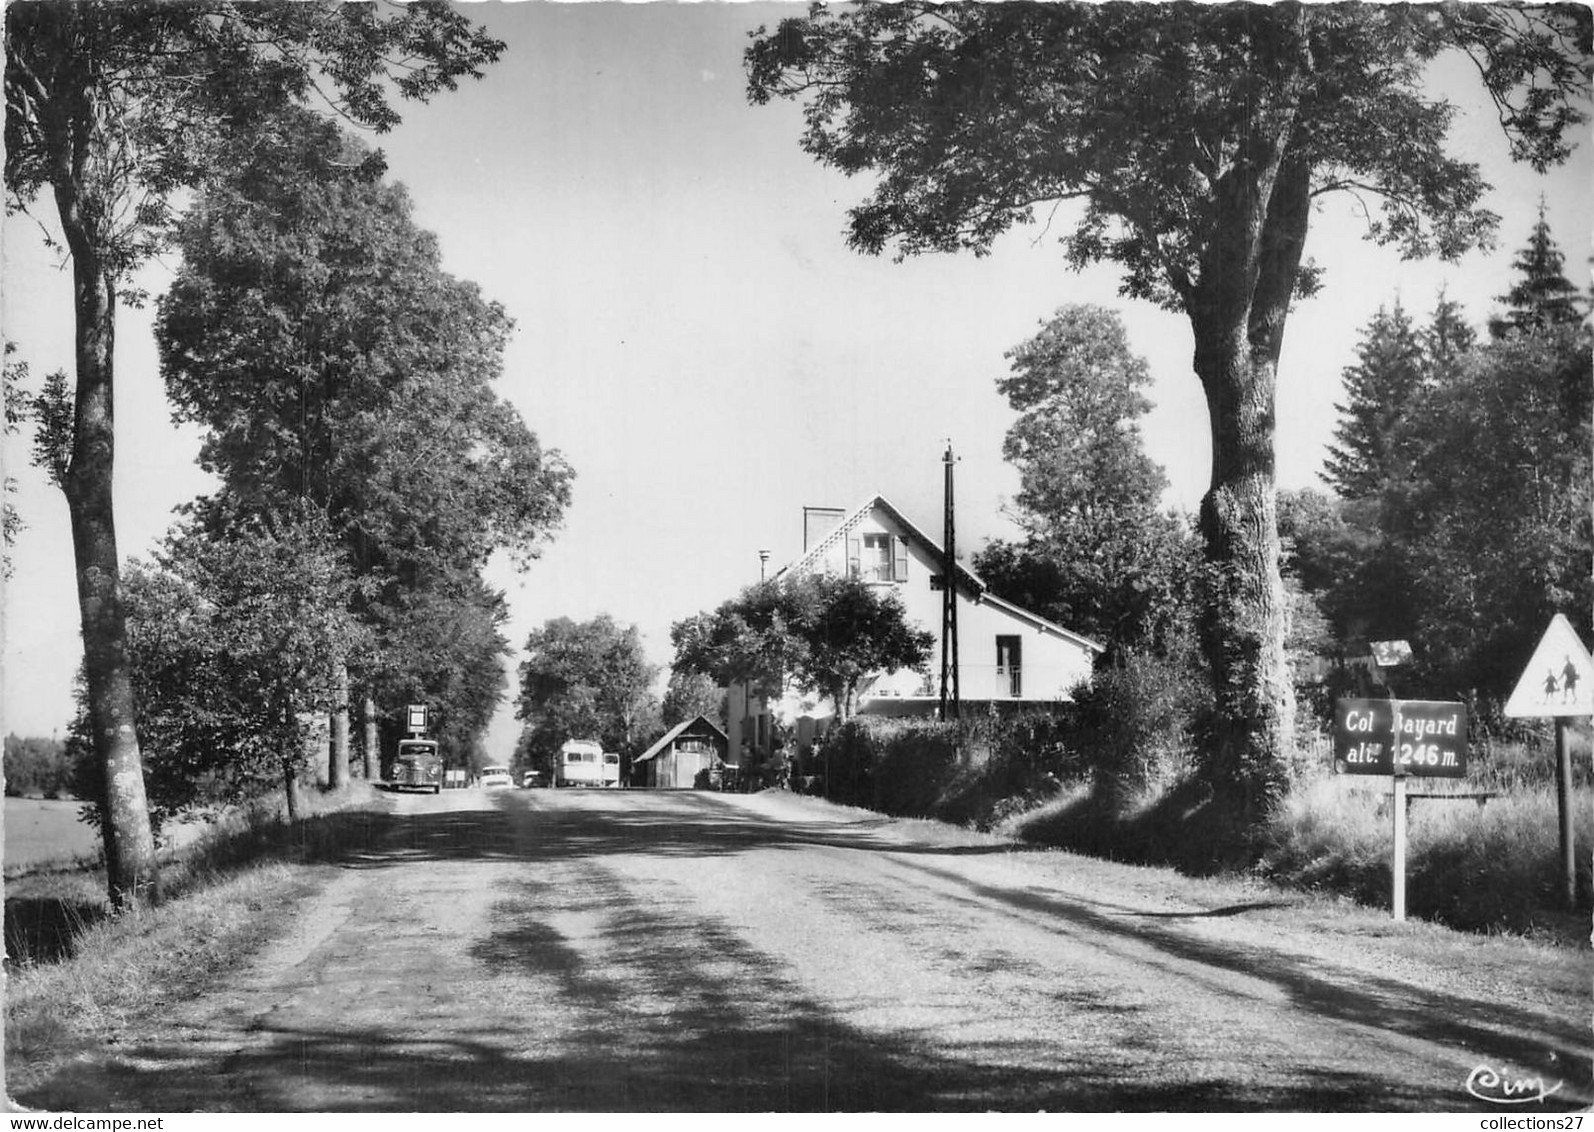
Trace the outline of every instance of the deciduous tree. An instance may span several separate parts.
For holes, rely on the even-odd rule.
[[[1369,203],[1369,237],[1412,255],[1455,255],[1489,238],[1497,219],[1481,206],[1485,184],[1476,166],[1443,150],[1455,107],[1425,86],[1427,64],[1448,48],[1471,55],[1518,156],[1541,168],[1565,158],[1588,84],[1590,13],[1577,7],[1272,5],[942,4],[912,1],[810,11],[759,34],[746,55],[751,99],[794,98],[805,101],[804,149],[843,172],[879,175],[868,198],[850,213],[849,242],[864,252],[987,251],[999,234],[1064,200],[1084,203],[1063,243],[1073,265],[1111,259],[1124,267],[1122,292],[1185,312],[1195,335],[1194,369],[1208,400],[1213,471],[1200,519],[1215,583],[1204,636],[1218,704],[1207,765],[1217,788],[1253,820],[1277,794],[1292,741],[1274,491],[1274,430],[1277,369],[1290,303],[1316,289],[1319,274],[1303,257],[1314,198],[1335,191],[1355,192]]]
[[[306,722],[331,704],[336,660],[359,634],[345,608],[352,581],[322,516],[312,511],[269,518],[241,517],[238,526],[220,533],[192,524],[172,534],[155,563],[131,562],[125,580],[129,650],[139,713],[137,722],[145,756],[147,790],[155,825],[191,806],[241,801],[275,785],[283,788],[290,818],[297,817],[297,784],[306,765]],[[95,779],[95,800],[104,819],[103,777]]]
[[[1097,306],[1070,306],[1058,311],[1036,336],[1008,353],[1012,372],[996,384],[1019,416],[1004,438],[1004,456],[1020,471],[1021,487],[1013,502],[1013,516],[1027,536],[1022,542],[995,541],[976,556],[975,567],[996,592],[1088,636],[1117,647],[1159,648],[1179,624],[1188,625],[1194,600],[1191,534],[1184,523],[1159,509],[1166,479],[1162,469],[1144,452],[1138,423],[1151,406],[1143,391],[1151,378],[1144,360],[1131,352],[1118,315]]]
[[[556,617],[529,636],[520,670],[519,717],[530,724],[534,737],[527,747],[534,756],[546,758],[568,739],[597,739],[607,748],[628,752],[648,733],[659,706],[651,690],[659,669],[647,661],[638,628],[634,625],[622,627],[606,613],[583,623]]]
[[[664,726],[669,727],[702,715],[714,722],[723,729],[725,725],[725,690],[710,677],[701,673],[691,673],[672,670],[661,705],[661,720]]]
[[[306,502],[325,513],[359,581],[354,608],[378,632],[378,654],[362,681],[368,695],[387,697],[390,715],[411,696],[431,704],[455,751],[468,750],[481,717],[479,678],[499,671],[501,605],[474,577],[494,549],[507,548],[528,562],[564,514],[572,474],[559,453],[546,450],[494,387],[512,323],[500,306],[441,269],[436,240],[414,224],[404,188],[382,180],[371,152],[327,122],[305,113],[284,115],[279,132],[262,141],[250,161],[209,188],[177,230],[184,264],[160,304],[156,330],[166,385],[180,417],[206,428],[199,462],[222,479],[225,507],[267,512]],[[417,649],[420,619],[460,631],[430,636],[427,655]],[[347,750],[333,745],[333,773],[347,765]]]
[[[756,584],[710,613],[698,614],[672,625],[676,672],[705,674],[722,687],[744,682],[755,695],[778,698],[789,682],[801,690],[829,698],[840,720],[852,716],[859,687],[870,677],[895,670],[923,670],[934,644],[934,635],[909,624],[899,598],[859,579],[825,574],[801,574]]]
[[[93,744],[107,783],[106,866],[112,903],[125,907],[155,885],[157,870],[138,745],[112,502],[115,440],[113,350],[117,303],[137,266],[162,243],[178,194],[234,163],[249,134],[292,105],[324,98],[346,119],[382,131],[399,121],[389,93],[420,99],[445,90],[497,58],[503,47],[446,5],[431,0],[395,8],[317,0],[302,3],[183,0],[177,3],[24,0],[5,6],[5,180],[9,207],[26,207],[43,192],[49,195],[73,269],[76,371],[72,441],[62,480],[71,516]]]

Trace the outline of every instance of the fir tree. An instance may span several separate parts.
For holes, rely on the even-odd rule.
[[[1545,207],[1541,200],[1537,221],[1527,244],[1519,253],[1513,265],[1519,274],[1518,280],[1507,294],[1498,298],[1508,307],[1502,314],[1490,319],[1489,330],[1492,338],[1499,341],[1516,333],[1532,332],[1555,326],[1575,324],[1583,318],[1582,300],[1576,288],[1564,274],[1564,256],[1551,235],[1545,216]]]
[[[1428,327],[1422,332],[1421,339],[1431,385],[1443,384],[1449,376],[1454,374],[1461,359],[1476,345],[1477,335],[1475,329],[1466,321],[1462,307],[1441,291]]]
[[[1408,440],[1405,424],[1412,406],[1428,383],[1422,339],[1398,300],[1392,311],[1381,306],[1366,329],[1357,351],[1358,362],[1342,371],[1347,401],[1335,406],[1342,417],[1325,466],[1324,477],[1344,499],[1356,499],[1374,494],[1392,480],[1402,478],[1409,463]]]

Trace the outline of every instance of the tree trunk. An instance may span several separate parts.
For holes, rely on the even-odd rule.
[[[1213,470],[1210,488],[1201,505],[1200,526],[1211,571],[1208,596],[1202,611],[1202,645],[1212,672],[1216,713],[1206,752],[1208,772],[1214,784],[1239,803],[1247,825],[1254,823],[1283,786],[1283,758],[1292,746],[1289,679],[1284,650],[1284,598],[1280,574],[1272,438],[1272,417],[1276,367],[1238,351],[1207,380],[1212,427]]]
[[[330,719],[331,740],[330,747],[329,784],[334,791],[347,786],[349,776],[350,752],[350,715],[349,710],[350,688],[347,664],[340,661],[336,666],[334,678],[334,701]]]
[[[1209,597],[1202,610],[1202,641],[1215,691],[1215,717],[1205,743],[1205,771],[1216,791],[1238,810],[1245,830],[1253,832],[1284,788],[1286,762],[1293,748],[1293,694],[1285,652],[1286,607],[1279,566],[1274,454],[1276,377],[1283,331],[1306,233],[1310,201],[1310,168],[1282,158],[1284,143],[1265,151],[1218,205],[1228,213],[1202,266],[1202,283],[1189,306],[1196,344],[1194,365],[1205,392],[1211,426],[1212,470],[1209,490],[1201,503],[1200,522],[1210,572]]]
[[[282,763],[286,810],[288,822],[292,825],[297,824],[299,817],[298,802],[296,786],[296,760],[290,759],[284,759]]]
[[[104,842],[109,896],[114,907],[124,910],[158,894],[158,870],[146,795],[119,582],[119,562],[113,514],[114,424],[113,367],[115,287],[79,224],[72,223],[63,204],[63,219],[73,260],[77,381],[72,455],[63,482],[71,524],[84,653],[84,673],[95,755],[104,775]]]
[[[375,782],[380,775],[379,737],[375,704],[370,695],[362,696],[363,748],[363,768],[366,781]]]

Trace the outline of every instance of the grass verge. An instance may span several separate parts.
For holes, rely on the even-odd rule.
[[[242,960],[290,922],[290,909],[319,888],[323,878],[277,861],[249,869],[213,886],[150,909],[100,921],[84,929],[75,939],[70,962],[49,962],[20,967],[9,975],[6,1002],[6,1081],[13,1095],[26,1091],[32,1079],[82,1050],[107,1048],[130,1022],[154,1016],[171,1004],[200,993],[224,981]]]
[[[1407,912],[1464,930],[1563,934],[1570,926],[1588,944],[1588,919],[1577,928],[1564,904],[1560,857],[1558,804],[1553,788],[1537,786],[1512,789],[1478,807],[1472,800],[1419,798],[1409,802],[1407,885]],[[1274,816],[1257,870],[1264,877],[1296,887],[1343,892],[1366,904],[1388,904],[1392,878],[1392,817],[1389,797],[1354,788],[1341,779],[1323,779],[1297,792]],[[1580,789],[1573,794],[1574,844],[1582,847],[1576,866],[1579,908],[1594,906],[1588,848],[1594,835],[1594,790]]]
[[[1187,782],[1114,804],[1085,784],[1066,789],[1052,800],[1005,823],[1000,830],[1018,840],[1136,864],[1171,865],[1189,874],[1244,873],[1286,888],[1348,898],[1368,907],[1389,908],[1392,883],[1392,820],[1388,797],[1341,778],[1323,778],[1300,787],[1283,803],[1258,840],[1245,845],[1233,840],[1231,824],[1210,809],[1200,790]],[[1518,934],[1585,948],[1590,944],[1588,910],[1594,903],[1588,848],[1594,841],[1594,789],[1574,792],[1574,838],[1578,848],[1578,912],[1566,910],[1561,895],[1557,802],[1552,788],[1537,786],[1509,790],[1480,807],[1470,800],[1415,799],[1409,810],[1406,890],[1408,915],[1470,932]]]
[[[6,905],[7,978],[6,1013],[7,1083],[19,1091],[37,1071],[83,1049],[105,1047],[131,1019],[150,1017],[164,1007],[214,986],[291,922],[290,910],[322,885],[324,874],[302,868],[370,847],[379,836],[387,806],[383,797],[361,783],[344,792],[306,798],[307,816],[290,827],[273,805],[260,806],[233,814],[164,862],[160,903],[116,918],[108,915],[103,877],[97,870],[32,875],[8,886]]]

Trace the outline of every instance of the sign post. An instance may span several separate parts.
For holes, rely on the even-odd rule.
[[[1333,738],[1337,773],[1392,776],[1393,844],[1391,900],[1394,920],[1405,920],[1408,777],[1464,777],[1466,770],[1466,706],[1451,702],[1381,699],[1340,699],[1336,704]]]
[[[1594,715],[1594,660],[1564,614],[1557,614],[1551,621],[1504,709],[1507,716],[1519,718],[1555,718],[1555,751],[1563,898],[1568,909],[1576,909],[1576,870],[1572,815],[1572,781],[1569,736],[1570,719]]]

